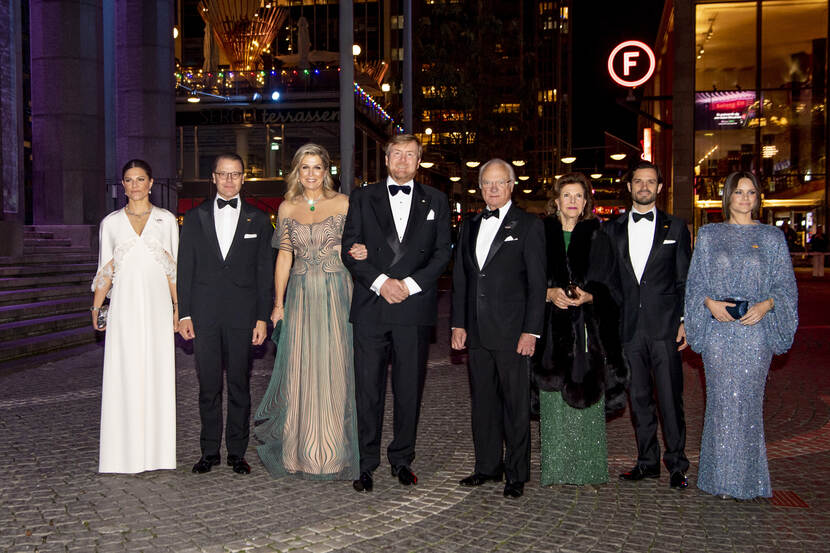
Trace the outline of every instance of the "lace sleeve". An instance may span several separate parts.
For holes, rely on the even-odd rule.
[[[272,238],[272,248],[293,253],[293,248],[290,237],[289,226],[290,218],[283,217],[278,219],[277,225]]]
[[[176,261],[171,253],[164,248],[161,243],[153,239],[149,239],[145,242],[151,251],[154,259],[160,265],[165,275],[172,283],[176,283]]]
[[[98,290],[110,287],[112,283],[114,275],[114,264],[112,259],[109,262],[98,270],[92,282],[91,289],[93,293]]]

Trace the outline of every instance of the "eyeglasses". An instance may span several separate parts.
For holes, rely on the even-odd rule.
[[[483,189],[487,188],[502,189],[507,187],[514,183],[512,180],[506,180],[502,181],[482,181],[480,184],[480,188]]]
[[[238,180],[242,177],[243,173],[238,171],[232,172],[214,172],[214,174],[218,180],[226,180],[229,178],[233,180]]]

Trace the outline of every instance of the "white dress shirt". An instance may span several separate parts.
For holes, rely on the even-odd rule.
[[[393,197],[389,190],[389,185],[395,185],[399,184],[390,177],[386,178],[387,196],[388,196],[398,239],[402,242],[410,215],[414,185],[413,179],[400,185],[404,186],[410,186],[410,193],[407,194],[402,191],[398,191]],[[381,288],[389,276],[385,274],[381,274],[375,280],[370,289],[379,295]],[[410,276],[403,279],[407,287],[411,296],[421,291],[420,287]]]
[[[650,209],[654,214],[654,220],[650,221],[644,218],[635,223],[633,219],[634,208],[629,214],[627,229],[629,256],[637,281],[640,282],[652,247],[654,236],[656,221],[656,208]],[[647,212],[638,212],[639,213],[649,213]]]
[[[480,270],[486,261],[489,252],[493,241],[513,201],[509,199],[506,204],[499,208],[499,217],[492,216],[486,219],[481,218],[478,234],[476,240],[475,255]]]
[[[229,204],[220,209],[217,201],[220,197],[217,195],[214,201],[213,210],[216,233],[223,259],[225,259],[231,246],[236,230],[241,209],[241,199],[239,195],[235,196],[237,203],[236,209]]]

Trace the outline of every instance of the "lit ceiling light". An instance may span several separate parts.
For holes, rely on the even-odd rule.
[[[518,177],[518,179],[521,181],[525,181],[529,179],[530,177],[526,175],[523,175]]]
[[[453,182],[457,182],[461,180],[461,177],[457,176],[453,176],[448,179]]]
[[[575,162],[577,157],[573,156],[565,156],[567,157],[562,157],[560,161],[563,163],[567,164],[571,164]]]
[[[596,180],[602,177],[602,173],[591,173],[590,176],[591,178]]]
[[[173,38],[176,39],[178,38],[179,34],[178,28],[175,26],[174,26],[172,31],[173,35]]]
[[[275,90],[271,93],[271,97],[272,101],[278,101],[280,98],[280,92]]]
[[[480,164],[480,162],[476,161],[467,161],[465,165],[470,168],[475,168],[479,166]]]
[[[352,48],[353,54],[353,56],[358,56],[361,54],[362,50],[359,44],[354,44]]]
[[[426,127],[428,128],[425,128],[424,132],[426,135],[430,135],[434,132],[433,131],[430,127]]]
[[[530,194],[532,191],[532,189],[524,189],[521,191],[525,194]]]
[[[472,195],[476,193],[476,190],[474,189],[468,189],[467,192]]]
[[[619,161],[624,160],[627,154],[623,153],[614,153],[616,154],[611,154],[610,157],[612,160]]]
[[[557,174],[553,176],[555,177],[553,178],[558,179],[562,177],[562,175],[561,174]]]
[[[390,92],[391,88],[390,84],[388,83],[383,83],[381,86],[381,91],[385,93],[386,93]]]
[[[420,162],[420,166],[426,169],[432,168],[434,165],[434,163],[432,162],[423,161],[425,162]]]
[[[512,163],[514,166],[521,167],[525,165],[527,163],[523,160],[513,160]]]
[[[190,103],[199,103],[200,99],[195,90],[194,90],[189,93],[187,100]]]

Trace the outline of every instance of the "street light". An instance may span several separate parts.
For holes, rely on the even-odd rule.
[[[428,128],[425,128],[424,133],[429,136],[430,135],[434,132],[433,131],[430,127],[426,127]]]
[[[567,156],[561,158],[560,161],[565,164],[571,164],[575,162],[577,157],[573,156]]]
[[[383,83],[381,86],[381,91],[385,93],[386,93],[390,92],[391,88],[390,84],[388,83]]]
[[[362,50],[359,44],[354,44],[352,48],[353,54],[353,56],[358,56],[361,54]]]

